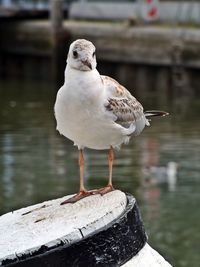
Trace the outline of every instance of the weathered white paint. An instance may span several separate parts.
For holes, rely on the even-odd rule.
[[[123,265],[121,266],[126,267],[172,267],[161,255],[147,244],[146,244],[140,252],[129,261]]]
[[[127,203],[127,199],[125,194],[118,190],[116,190],[103,196],[99,195],[94,195],[86,198],[74,204],[60,205],[62,201],[72,196],[65,197],[58,199],[48,201],[11,212],[1,216],[0,219],[0,266],[3,259],[11,259],[26,253],[33,252],[38,249],[43,245],[50,247],[61,242],[61,240],[66,243],[72,243],[79,240],[100,228],[103,227],[121,215],[125,208]],[[165,261],[163,257],[161,256],[147,244],[146,244],[142,250],[134,257],[122,266],[127,267],[170,267],[171,265]]]
[[[50,247],[58,243],[62,240],[66,243],[71,243],[81,239],[97,229],[101,228],[118,217],[125,209],[127,202],[126,195],[122,192],[117,190],[103,196],[99,195],[90,196],[74,204],[60,205],[61,202],[70,197],[71,196],[49,201],[17,210],[6,214],[0,217],[0,266],[3,259],[8,258],[14,258],[29,251],[34,251],[41,247],[41,245],[46,245]]]
[[[126,2],[122,3],[114,2],[116,3],[108,2],[80,2],[74,1],[76,2],[71,3],[69,10],[69,17],[75,19],[73,18],[77,18],[86,19],[84,18],[93,19],[122,19],[132,17],[136,17],[136,15],[139,11],[138,10],[139,6],[135,3],[130,3]]]
[[[139,18],[149,21],[144,14],[149,6],[141,4],[143,0],[142,1],[130,2],[100,2],[80,2],[76,1],[71,4],[69,10],[69,17],[72,18],[91,19],[122,20],[132,18],[138,19]],[[179,22],[186,23],[191,22],[200,24],[200,15],[199,17],[200,3],[197,1],[166,1],[159,3],[159,13],[157,17],[159,21],[176,23]]]

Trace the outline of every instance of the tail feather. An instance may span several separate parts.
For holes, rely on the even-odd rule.
[[[144,113],[146,118],[156,117],[157,116],[163,117],[169,115],[169,113],[164,111],[155,110],[151,110],[149,111],[145,111]]]

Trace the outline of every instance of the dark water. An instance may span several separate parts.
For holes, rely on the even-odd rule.
[[[140,206],[142,215],[149,238],[149,243],[176,267],[188,266],[193,267],[199,266],[200,258],[200,213],[199,209],[200,197],[200,135],[199,112],[200,100],[194,99],[190,102],[178,100],[164,108],[171,112],[171,116],[163,119],[155,119],[152,123],[152,127],[147,128],[140,136],[131,141],[129,145],[116,152],[116,157],[114,169],[114,186],[124,191],[129,192],[135,195]],[[79,185],[79,174],[77,160],[78,156],[77,149],[67,140],[56,132],[53,111],[53,106],[55,95],[55,86],[47,83],[10,82],[0,81],[0,210],[1,214],[17,208],[76,192]],[[85,150],[85,178],[86,186],[90,189],[106,185],[108,172],[107,163],[107,156],[105,151],[97,151]],[[170,161],[178,164],[177,175],[166,180],[165,168]],[[148,98],[148,108],[159,108],[159,96],[154,96],[150,102]],[[157,167],[152,170],[152,165]],[[146,102],[145,96],[142,102]]]

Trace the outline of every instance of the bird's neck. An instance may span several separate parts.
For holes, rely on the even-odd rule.
[[[103,97],[103,93],[101,76],[100,75],[96,69],[89,71],[82,71],[66,67],[65,74],[65,78],[64,89],[67,93],[69,98],[69,96],[82,101],[86,101],[88,103],[93,103],[95,104],[100,97]]]
[[[100,75],[96,68],[92,70],[88,71],[84,71],[73,68],[67,65],[65,71],[65,83],[72,82],[70,81],[77,82],[75,81],[80,82],[80,80],[85,83],[98,82],[96,81],[100,80]]]

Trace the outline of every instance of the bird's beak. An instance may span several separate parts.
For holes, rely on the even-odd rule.
[[[90,67],[88,68],[92,70],[92,66],[90,60],[88,59],[85,60],[81,62],[88,67]]]

